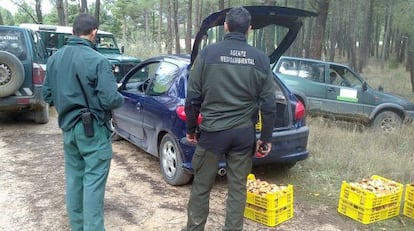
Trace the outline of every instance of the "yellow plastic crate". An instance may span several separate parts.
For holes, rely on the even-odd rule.
[[[413,205],[414,203],[414,183],[410,183],[412,184],[407,184],[405,190],[405,201],[408,201],[412,203]]]
[[[247,195],[246,202],[249,204],[251,204],[262,208],[271,210],[275,210],[279,208],[284,207],[289,204],[293,203],[293,187],[292,185],[288,185],[286,189],[273,193],[269,193],[264,196],[261,196],[247,191]]]
[[[353,203],[345,199],[340,198],[338,206],[338,212],[364,224],[369,224],[378,221],[383,220],[399,215],[401,202],[396,202],[369,209],[359,205]]]
[[[286,189],[284,189],[273,193],[267,193],[266,195],[262,196],[254,193],[248,192],[247,191],[246,203],[250,204],[266,209],[271,210],[275,210],[279,208],[287,206],[289,204],[293,203],[294,199],[293,198],[293,185],[288,184]],[[252,180],[256,180],[254,174],[249,174],[248,179]]]
[[[351,184],[343,180],[341,187],[340,197],[345,199],[349,201],[354,204],[358,205],[365,208],[372,208],[388,204],[393,203],[401,202],[403,190],[403,184],[375,175],[372,175],[371,179],[379,179],[385,182],[391,182],[395,183],[398,187],[398,191],[396,192],[382,195],[378,195],[368,190],[350,185]]]
[[[414,202],[406,201],[405,201],[404,205],[403,214],[406,216],[414,219]]]
[[[247,218],[267,226],[273,227],[282,223],[293,217],[294,214],[293,203],[290,204],[276,210],[268,210],[251,205],[247,204],[245,208],[244,215]]]

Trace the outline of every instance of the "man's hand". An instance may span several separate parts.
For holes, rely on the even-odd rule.
[[[198,140],[197,139],[196,133],[191,133],[193,134],[186,134],[186,138],[189,143],[193,144],[197,144]]]
[[[257,140],[256,145],[256,153],[260,153],[260,156],[261,158],[267,156],[270,152],[272,147],[272,143],[266,143],[260,140]]]

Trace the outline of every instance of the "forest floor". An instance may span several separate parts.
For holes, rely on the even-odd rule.
[[[52,107],[50,122],[45,125],[35,125],[29,118],[0,116],[0,225],[0,230],[15,231],[49,230],[54,231],[69,230],[64,198],[65,189],[64,182],[64,172],[61,130],[57,127],[56,114]],[[158,160],[125,141],[118,141],[113,144],[114,156],[108,181],[105,202],[105,223],[107,231],[170,230],[181,230],[185,225],[187,218],[185,213],[191,185],[176,187],[165,183],[160,172]],[[344,231],[369,230],[367,227],[341,215],[333,208],[308,201],[300,201],[294,200],[294,217],[272,228],[247,219],[244,223],[244,230],[273,230],[296,231],[300,230],[325,231]],[[225,202],[227,190],[225,177],[218,177],[212,191],[210,205],[210,214],[205,230],[221,230],[224,222],[225,212]]]

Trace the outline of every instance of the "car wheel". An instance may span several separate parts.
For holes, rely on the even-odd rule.
[[[402,123],[402,119],[399,115],[394,112],[390,111],[384,111],[380,113],[374,118],[373,128],[379,130],[386,132],[390,132],[395,130],[401,127]]]
[[[162,139],[159,148],[159,156],[161,171],[166,182],[172,185],[180,185],[187,184],[191,179],[192,175],[184,170],[182,166],[182,157],[181,152],[175,139],[170,134],[166,134]]]
[[[0,97],[5,97],[10,95],[17,91],[20,88],[24,81],[24,69],[23,65],[18,58],[14,55],[8,52],[0,51]]]
[[[39,108],[35,109],[34,113],[34,117],[35,123],[41,124],[45,124],[49,122],[49,104],[43,101],[41,104],[41,106]]]

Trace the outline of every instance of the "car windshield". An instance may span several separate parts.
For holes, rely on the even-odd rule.
[[[274,52],[277,47],[277,45],[281,43],[282,39],[285,37],[289,30],[287,28],[275,25],[269,25],[265,27],[260,29],[255,29],[250,32],[248,36],[248,44],[261,50],[269,56]],[[215,43],[215,42],[223,40],[225,34],[223,25],[211,28],[207,32],[200,46],[201,49],[208,45]]]
[[[118,49],[117,45],[115,41],[115,38],[111,35],[98,34],[96,40],[96,44],[97,48],[109,48]]]

